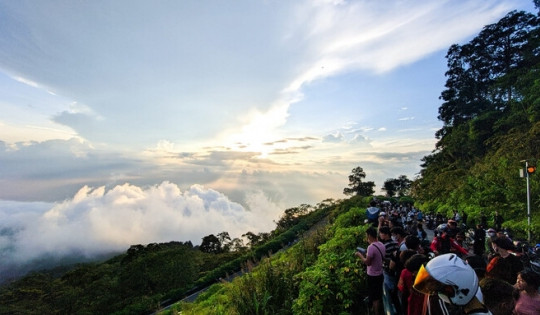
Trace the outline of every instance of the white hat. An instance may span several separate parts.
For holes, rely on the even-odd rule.
[[[379,216],[385,216],[386,214],[386,212],[382,211],[384,212],[380,212]]]

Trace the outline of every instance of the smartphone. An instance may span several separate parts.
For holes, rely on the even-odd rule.
[[[365,255],[366,251],[367,250],[361,247],[357,247],[356,249],[359,253],[360,252]]]

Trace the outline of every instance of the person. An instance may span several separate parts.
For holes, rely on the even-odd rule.
[[[451,251],[456,252],[462,255],[466,255],[469,253],[462,247],[452,238],[448,234],[446,229],[444,229],[441,234],[434,237],[431,243],[430,248],[435,255],[438,255],[450,253]]]
[[[462,231],[458,228],[457,224],[458,223],[454,220],[451,219],[447,221],[447,224],[445,228],[444,229],[448,235],[449,236],[455,239],[457,234]]]
[[[484,303],[485,305],[493,315],[511,315],[515,306],[515,299],[518,295],[517,290],[507,282],[496,278],[484,278],[479,283],[481,289],[483,294]]]
[[[513,285],[516,281],[517,275],[523,268],[523,264],[519,258],[511,253],[511,250],[515,249],[513,243],[507,238],[498,238],[494,240],[492,245],[495,253],[495,256],[490,260],[486,269],[486,277],[499,278]]]
[[[423,212],[419,209],[418,208],[417,217],[417,222],[422,223],[424,220],[424,216]]]
[[[475,229],[474,232],[474,238],[473,251],[475,255],[479,256],[483,256],[485,252],[486,233],[484,229],[482,228],[481,224],[477,224]]]
[[[488,227],[487,222],[487,217],[482,211],[480,214],[480,223],[484,229]]]
[[[423,248],[419,245],[421,245],[421,242],[419,238],[415,235],[407,235],[405,238],[405,244],[406,248],[410,250],[414,250],[415,252],[423,254]]]
[[[405,263],[413,256],[418,253],[412,249],[408,249],[400,252],[399,261],[402,268],[399,272],[399,278],[397,286],[398,288],[398,294],[400,302],[400,309],[402,313],[407,314],[409,297],[409,292],[403,290],[403,288],[400,289],[400,281],[403,286],[403,281],[402,277],[404,273],[405,267]]]
[[[489,228],[487,231],[486,245],[485,245],[487,250],[488,262],[495,254],[492,244],[495,239],[497,239],[497,233],[494,228]]]
[[[365,254],[359,251],[354,254],[360,258],[367,267],[367,285],[369,294],[368,296],[369,302],[372,306],[375,315],[382,314],[382,302],[384,278],[383,273],[383,263],[385,256],[385,246],[377,239],[377,230],[373,227],[369,227],[366,231],[366,235],[369,245]]]
[[[466,226],[467,226],[467,224],[468,214],[464,211],[462,211],[462,224]]]
[[[483,303],[481,291],[479,287],[479,282],[475,272],[470,266],[455,254],[444,254],[432,258],[426,265],[422,265],[414,281],[413,288],[426,295],[427,295],[426,309],[425,314],[433,314],[431,310],[432,304],[428,302],[433,296],[445,302],[439,306],[443,308],[446,304],[460,308],[462,314],[471,315],[492,314]]]
[[[465,258],[465,260],[474,270],[479,280],[481,280],[485,277],[486,269],[487,265],[484,257],[480,255],[470,255]]]
[[[427,233],[424,228],[422,223],[419,223],[417,224],[418,238],[422,241],[426,240],[427,236]]]
[[[515,287],[519,292],[519,298],[515,306],[514,314],[521,315],[536,315],[540,314],[540,295],[538,289],[540,285],[540,276],[532,271],[522,271],[518,273],[516,281]]]
[[[397,242],[399,246],[399,250],[402,251],[407,249],[404,243],[407,234],[403,228],[401,227],[395,227],[391,229],[392,239],[396,242]]]
[[[504,221],[503,217],[497,212],[499,211],[495,211],[494,218],[493,217],[494,225],[495,229],[497,230],[501,230],[502,228],[502,224]]]
[[[394,270],[397,278],[401,273],[401,271],[404,267],[404,261],[403,264],[400,260],[400,253],[408,249],[405,243],[405,239],[407,235],[403,228],[399,227],[395,227],[391,229],[392,238],[398,245],[398,250],[396,254],[390,263],[390,267]]]
[[[378,228],[380,231],[380,228],[384,226],[388,226],[387,213],[383,211],[382,210],[379,214],[378,221]]]
[[[416,276],[422,265],[428,262],[428,257],[422,254],[415,254],[405,261],[405,267],[402,271],[398,284],[398,288],[402,294],[403,298],[407,297],[407,310],[406,314],[413,315],[422,313],[424,302],[424,295],[420,293],[413,289],[414,280]]]
[[[412,220],[408,220],[405,227],[405,232],[409,235],[417,235],[418,233],[417,228],[417,224],[415,224]]]
[[[375,200],[372,200],[370,203],[370,208],[369,206],[366,210],[367,222],[371,224],[376,226],[378,223],[378,219],[380,210],[377,206],[377,204]]]
[[[469,251],[469,247],[468,246],[465,242],[466,237],[464,232],[461,231],[457,233],[455,239],[456,243],[466,250],[467,252]]]
[[[458,211],[456,210],[454,210],[453,218],[451,218],[457,222],[460,222],[461,221],[461,217]]]
[[[387,291],[395,308],[399,311],[400,303],[398,297],[397,290],[397,286],[398,278],[394,270],[390,266],[390,262],[394,259],[397,253],[398,249],[398,244],[391,239],[391,235],[390,228],[386,226],[379,227],[379,237],[381,241],[385,247],[385,258],[383,262],[384,290],[388,290]]]

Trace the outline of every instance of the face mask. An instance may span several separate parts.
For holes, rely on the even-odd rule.
[[[391,239],[395,242],[397,242],[398,238],[397,236],[391,236]]]

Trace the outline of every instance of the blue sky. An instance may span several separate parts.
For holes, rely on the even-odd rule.
[[[53,244],[49,251],[67,251],[82,245],[65,236],[84,232],[93,235],[91,253],[106,245],[118,250],[131,243],[190,239],[197,243],[202,236],[227,230],[234,236],[250,231],[269,231],[284,209],[305,203],[314,205],[326,198],[342,198],[351,170],[360,165],[379,190],[386,179],[406,175],[412,180],[420,169],[421,158],[434,150],[434,133],[442,126],[437,117],[446,66],[444,56],[450,44],[467,42],[487,24],[494,23],[513,9],[533,11],[532,1],[326,1],[239,1],[229,2],[181,1],[0,1],[0,221],[0,225],[17,227],[18,238],[0,240],[0,247],[16,240],[21,251],[37,250],[23,240],[33,238],[24,222],[30,216],[38,221],[44,241]],[[116,226],[114,233],[104,227]]]

